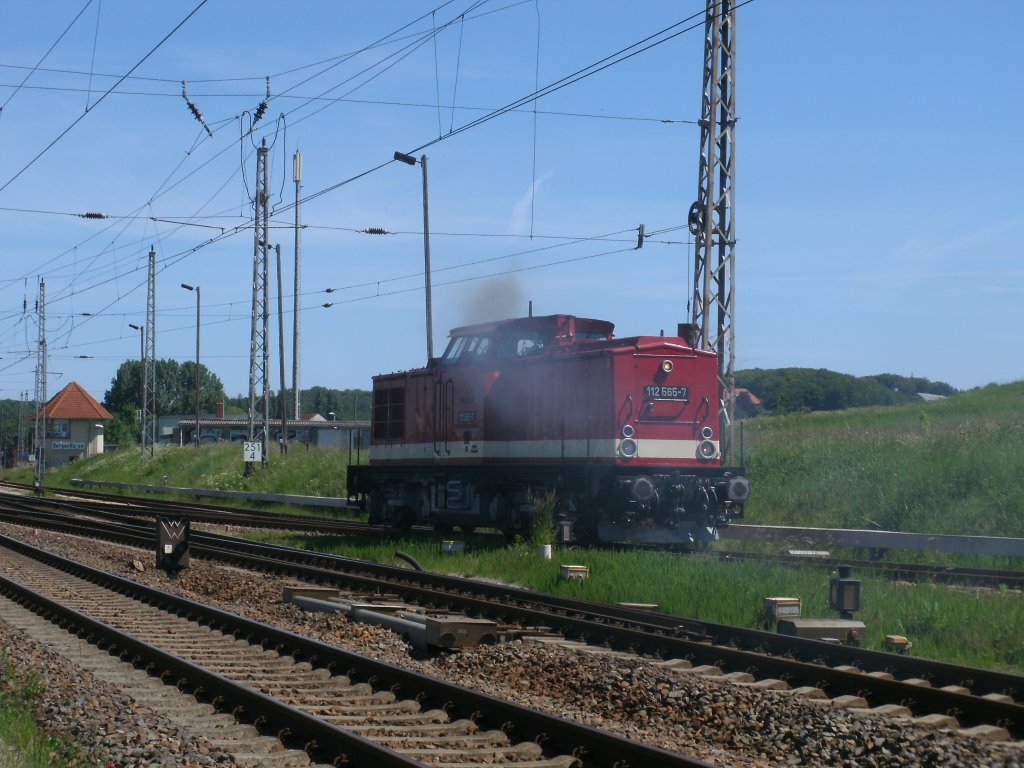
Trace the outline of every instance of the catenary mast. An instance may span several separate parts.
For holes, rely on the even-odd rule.
[[[268,255],[269,245],[268,194],[268,172],[267,163],[268,149],[264,138],[257,152],[253,269],[248,422],[248,437],[250,441],[259,440],[262,444],[262,462],[266,464],[268,457],[269,402],[268,397],[268,351],[267,342],[269,317],[268,312]]]
[[[703,91],[700,123],[701,145],[697,199],[689,211],[688,224],[694,239],[694,275],[691,320],[696,338],[695,345],[718,354],[720,446],[723,458],[731,458],[734,444],[734,402],[735,398],[734,335],[735,222],[734,217],[735,149],[735,0],[707,0],[703,76]]]
[[[144,340],[143,369],[141,373],[143,380],[143,400],[141,412],[142,424],[142,436],[141,455],[143,464],[147,451],[151,459],[154,455],[158,436],[158,429],[156,407],[156,353],[155,349],[156,337],[155,323],[156,313],[156,257],[155,248],[151,246],[148,259],[147,304],[147,317],[143,330]]]

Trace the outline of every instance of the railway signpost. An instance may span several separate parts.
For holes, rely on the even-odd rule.
[[[243,460],[248,463],[251,462],[262,462],[262,443],[258,441],[244,441],[243,446]]]
[[[190,522],[188,516],[173,516],[157,515],[157,540],[156,567],[163,570],[172,576],[189,565],[190,561],[189,543],[190,531]]]

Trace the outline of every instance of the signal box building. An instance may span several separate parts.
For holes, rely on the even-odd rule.
[[[108,411],[76,382],[71,382],[45,404],[46,432],[44,446],[46,467],[63,466],[78,459],[104,452],[104,425],[113,418]]]

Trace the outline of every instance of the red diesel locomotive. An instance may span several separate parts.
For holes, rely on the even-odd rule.
[[[365,504],[372,522],[396,525],[433,524],[444,532],[457,525],[466,533],[477,527],[495,527],[511,535],[529,531],[537,499],[552,493],[557,505],[556,530],[559,540],[651,544],[686,544],[717,539],[717,529],[740,517],[750,489],[741,469],[720,465],[717,359],[712,352],[696,349],[681,337],[648,336],[614,339],[612,322],[556,314],[466,326],[453,330],[445,354],[424,368],[374,377],[369,465],[349,468],[349,494]]]

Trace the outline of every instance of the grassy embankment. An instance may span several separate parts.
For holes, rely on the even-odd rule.
[[[1024,382],[970,393],[929,404],[755,419],[744,425],[745,458],[753,488],[745,522],[823,527],[863,527],[873,522],[887,529],[938,533],[1024,536],[1024,415]],[[586,550],[559,553],[554,561],[541,561],[526,544],[506,546],[499,536],[468,536],[465,555],[443,556],[437,541],[378,542],[296,537],[288,542],[392,563],[395,548],[409,552],[429,569],[498,578],[534,588],[602,600],[658,603],[663,611],[718,622],[757,626],[764,596],[800,596],[805,617],[828,617],[828,574],[824,568],[795,569],[759,564],[721,563],[713,556],[682,556],[662,552]],[[858,573],[864,579],[860,617],[868,626],[866,645],[881,649],[885,634],[905,634],[914,642],[913,654],[979,666],[1024,671],[1024,597],[1006,590],[961,590],[929,585],[904,585]],[[166,474],[171,485],[328,494],[344,493],[345,452],[293,450],[287,457],[271,456],[270,469],[243,480],[237,445],[166,449],[140,473],[137,452],[105,456],[48,474],[47,486],[60,485],[72,476],[158,484]],[[592,577],[584,583],[558,583],[558,562],[590,565]],[[919,558],[1021,569],[1021,562],[922,554]],[[892,559],[909,559],[913,552],[890,553]]]
[[[804,414],[750,420],[744,424],[746,463],[754,488],[747,518],[768,524],[852,528],[877,526],[883,529],[958,535],[962,534],[1024,537],[1024,381],[962,394],[941,401],[889,408],[877,407],[836,412]]]
[[[159,446],[154,458],[146,457],[145,465],[141,467],[138,447],[93,457],[59,468],[46,470],[44,487],[70,487],[73,478],[101,481],[264,493],[279,493],[329,497],[345,495],[347,451],[294,445],[285,455],[272,451],[266,470],[257,465],[251,478],[243,475],[242,446],[237,443],[203,444],[199,449],[193,447]],[[27,465],[3,474],[4,479],[28,484],[32,483],[32,468]],[[302,514],[317,514],[306,507]],[[275,503],[267,508],[280,509]],[[93,489],[114,492],[108,489]]]

